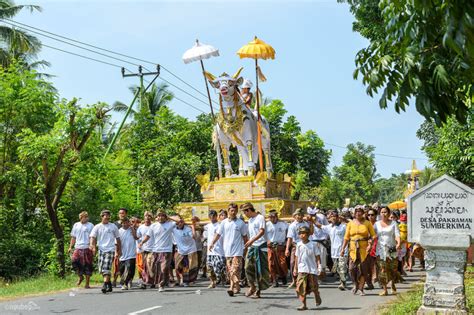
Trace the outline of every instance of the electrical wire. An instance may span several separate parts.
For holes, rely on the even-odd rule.
[[[10,23],[15,23],[17,27],[24,28],[22,29],[29,28],[28,31],[34,32],[30,30],[31,29],[48,34],[73,42],[90,47],[107,52],[120,56],[150,64],[157,65],[158,63],[138,58],[128,55],[107,49],[103,48],[93,45],[74,39],[48,31],[23,23],[7,18],[1,18],[6,24],[8,20],[10,25],[13,25]],[[203,96],[207,98],[208,96],[184,80],[167,68],[162,65],[160,65],[161,68],[186,85]],[[70,43],[64,42],[72,46],[80,47]],[[218,102],[211,99],[214,104],[218,104]],[[47,37],[52,38],[48,36],[40,34],[41,35]],[[109,56],[107,57],[116,59],[116,58]],[[37,31],[35,33],[39,34]],[[85,49],[91,51],[93,50]],[[129,63],[131,62],[123,61]],[[136,65],[138,64],[130,63]],[[151,72],[148,68],[147,70]]]

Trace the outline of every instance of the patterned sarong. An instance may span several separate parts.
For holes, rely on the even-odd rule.
[[[144,251],[142,254],[143,260],[143,266],[142,279],[144,284],[151,285],[155,285],[154,281],[153,264],[154,257],[152,252],[148,252]]]
[[[345,282],[347,281],[347,272],[348,268],[347,263],[348,265],[348,261],[347,257],[340,257],[338,258],[333,258],[333,263],[334,261],[332,272],[335,273],[336,273],[336,271],[340,278],[340,281]]]
[[[267,252],[261,250],[267,246],[267,244],[263,244],[260,246],[252,246],[248,248],[245,265],[245,271],[248,282],[250,286],[254,286],[260,291],[267,289],[269,286],[269,276],[268,261]]]
[[[84,249],[75,249],[73,253],[71,261],[72,261],[72,266],[79,276],[85,275],[88,276],[92,275],[93,267],[93,258],[92,251],[88,248]]]
[[[207,258],[207,266],[209,267],[210,275],[211,280],[216,281],[217,281],[218,276],[220,279],[225,279],[225,275],[226,265],[225,257],[216,255],[208,255]]]
[[[99,250],[98,261],[98,266],[99,272],[103,275],[111,275],[112,263],[114,259],[115,253],[116,252],[103,252]]]
[[[240,255],[235,257],[226,257],[226,267],[230,282],[230,290],[234,291],[234,293],[240,292],[240,276],[242,269],[243,259]]]
[[[198,257],[198,252],[191,253],[187,255],[182,255],[177,252],[175,254],[175,264],[176,272],[181,275],[184,283],[189,283],[195,281],[198,275],[199,270]]]
[[[151,253],[152,259],[152,267],[150,271],[150,275],[152,283],[151,284],[157,284],[162,287],[168,284],[169,280],[170,268],[172,260],[172,253],[166,252],[167,253],[162,252],[158,253]]]
[[[128,259],[130,260],[120,261],[119,264],[119,268],[121,279],[120,283],[123,285],[123,284],[127,285],[133,278],[135,273],[136,259]]]
[[[313,291],[315,294],[319,294],[318,287],[318,282],[317,277],[315,274],[305,273],[298,273],[298,275],[296,281],[296,291],[299,296],[305,296],[311,294]]]
[[[387,257],[385,261],[381,259],[378,256],[377,261],[377,263],[379,271],[378,275],[378,279],[381,285],[387,285],[391,280],[394,285],[396,283],[399,278],[398,276],[398,272],[397,268],[398,266],[398,262],[396,258],[391,258]]]
[[[286,280],[288,269],[285,253],[285,246],[283,245],[273,244],[268,247],[268,260],[269,270],[272,280],[276,281],[278,276],[282,280]]]

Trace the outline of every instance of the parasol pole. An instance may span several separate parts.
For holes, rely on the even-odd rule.
[[[205,75],[205,70],[203,61],[200,57],[200,62],[204,79],[206,87],[209,102],[211,113],[213,123],[216,123],[216,121],[212,104],[208,82]],[[216,139],[217,143],[216,147],[217,155],[218,170],[218,174],[219,178],[222,178],[222,170],[221,151],[220,146],[219,139],[218,135],[216,135]]]
[[[260,171],[262,172],[264,171],[263,166],[263,157],[262,148],[261,129],[261,125],[260,104],[259,98],[258,75],[258,60],[259,59],[255,58],[256,76],[256,95],[257,115],[257,141],[258,147],[259,161]]]

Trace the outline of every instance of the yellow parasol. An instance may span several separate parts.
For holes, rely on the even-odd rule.
[[[406,209],[406,202],[405,202],[401,200],[400,201],[396,201],[389,204],[388,206],[391,210],[395,210]]]
[[[263,171],[263,155],[262,151],[261,128],[260,101],[259,100],[259,88],[258,86],[259,78],[265,83],[266,79],[258,65],[258,59],[275,59],[275,50],[269,45],[255,36],[254,40],[250,42],[246,45],[240,48],[237,53],[241,59],[246,58],[250,58],[255,59],[256,77],[256,107],[258,115],[257,130],[258,151],[259,155],[259,161],[260,171],[264,172]]]

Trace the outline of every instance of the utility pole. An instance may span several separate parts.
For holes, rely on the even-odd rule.
[[[140,86],[137,90],[132,101],[127,110],[124,117],[115,134],[104,156],[104,158],[106,157],[113,147],[124,125],[126,120],[132,109],[134,104],[140,94],[140,101],[143,106],[143,100],[144,94],[159,76],[160,74],[160,65],[156,65],[156,72],[143,72],[141,64],[138,68],[138,73],[125,74],[125,68],[121,68],[122,78],[129,77],[134,77],[138,76],[140,79]],[[143,88],[143,77],[149,75],[155,75],[154,79],[152,80],[146,88]]]

